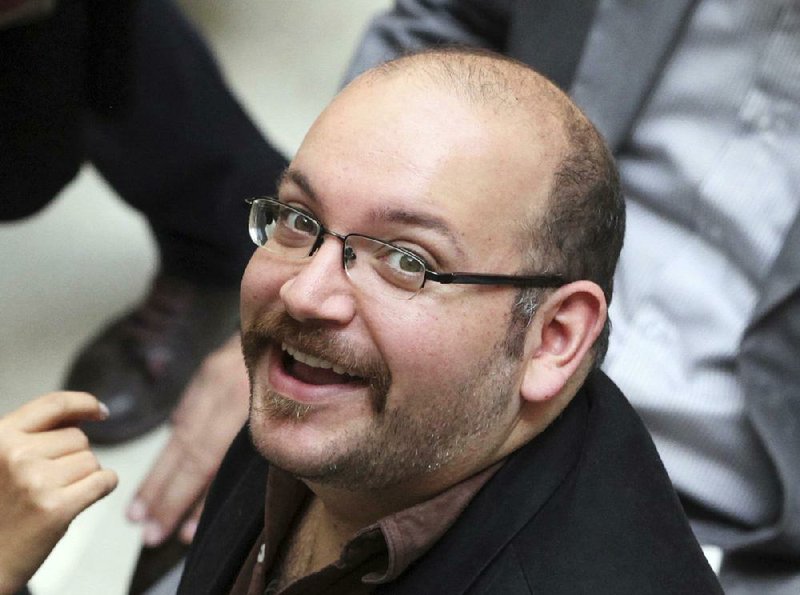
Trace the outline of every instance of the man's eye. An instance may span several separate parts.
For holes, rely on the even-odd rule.
[[[424,272],[425,268],[421,260],[402,251],[398,250],[391,250],[387,256],[387,264],[400,271],[407,274],[419,274]]]
[[[283,217],[283,224],[291,230],[311,235],[316,234],[317,228],[316,222],[308,216],[292,211],[286,211]]]

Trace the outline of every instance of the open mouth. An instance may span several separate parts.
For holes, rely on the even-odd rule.
[[[305,383],[316,385],[361,383],[367,382],[364,378],[348,373],[345,369],[338,365],[318,357],[308,354],[282,343],[282,365],[289,375]]]

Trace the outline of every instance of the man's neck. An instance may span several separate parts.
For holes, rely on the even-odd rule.
[[[298,579],[316,572],[338,560],[346,544],[361,530],[376,523],[382,518],[409,507],[425,499],[409,498],[407,491],[402,490],[363,494],[306,482],[312,492],[309,502],[285,543],[280,569],[281,589]],[[398,498],[401,493],[406,496]]]
[[[313,493],[300,518],[294,527],[286,543],[280,571],[281,581],[281,588],[300,578],[316,572],[336,561],[340,556],[345,544],[351,540],[358,531],[372,524],[385,515],[381,512],[367,512],[365,508],[358,515],[344,514],[342,509],[329,507],[324,500]]]
[[[317,484],[306,483],[314,495],[314,499],[319,501],[319,512],[325,524],[332,532],[343,535],[352,536],[360,530],[375,523],[382,518],[415,504],[418,500],[405,497],[399,497],[395,494],[384,493],[372,492],[364,494]]]
[[[344,537],[343,544],[360,530],[377,522],[383,518],[421,503],[434,497],[506,457],[532,437],[515,431],[494,450],[480,453],[476,452],[429,473],[421,473],[384,489],[352,490],[321,483],[303,480],[318,501],[321,518],[331,533]]]
[[[300,578],[317,572],[338,560],[346,544],[353,539],[358,532],[389,516],[433,498],[449,488],[474,474],[467,465],[423,476],[385,490],[354,491],[303,480],[312,493],[305,509],[284,542],[279,571],[281,589]],[[481,469],[497,462],[492,460]]]

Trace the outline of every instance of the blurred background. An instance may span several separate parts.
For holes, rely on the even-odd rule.
[[[75,350],[107,320],[140,301],[157,266],[154,244],[141,217],[119,200],[88,165],[46,210],[27,220],[0,226],[0,415],[35,396],[59,388],[68,363]],[[337,90],[348,59],[371,14],[391,4],[388,0],[183,0],[180,4],[206,37],[236,95],[265,134],[288,156],[296,150],[308,126]],[[79,516],[30,584],[36,595],[125,594],[140,546],[139,529],[125,521],[124,510],[138,484],[169,433],[164,427],[138,440],[119,447],[95,449],[103,465],[118,471],[121,484],[111,496]]]

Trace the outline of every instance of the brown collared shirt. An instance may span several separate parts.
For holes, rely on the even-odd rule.
[[[321,593],[336,595],[357,595],[369,593],[378,585],[394,580],[413,562],[421,556],[452,526],[474,496],[502,465],[501,461],[426,501],[388,516],[358,532],[343,548],[337,561],[278,590],[280,561],[280,552],[291,537],[292,530],[311,496],[311,492],[303,483],[276,467],[270,469],[267,481],[264,527],[242,568],[231,591],[231,595],[315,595]]]

